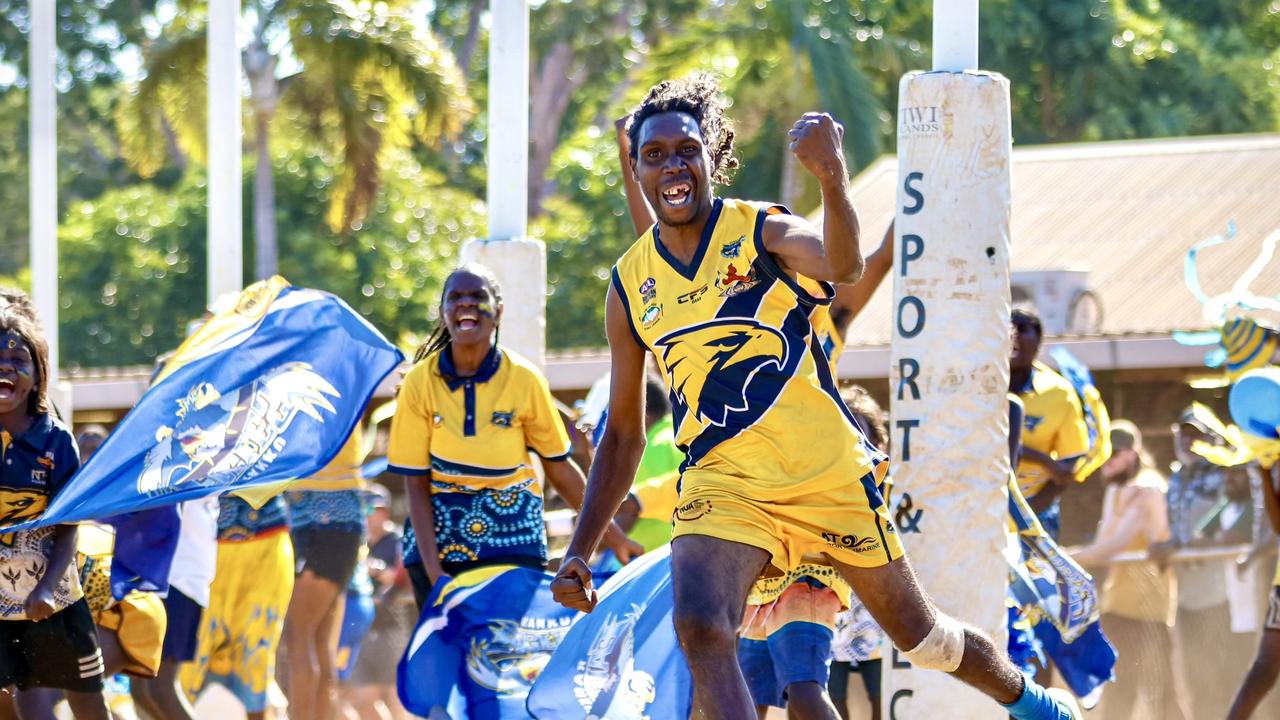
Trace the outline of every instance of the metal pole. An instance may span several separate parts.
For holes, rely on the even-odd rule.
[[[30,2],[31,24],[29,70],[30,88],[29,101],[30,166],[29,179],[29,237],[32,297],[42,322],[49,347],[49,387],[56,388],[59,364],[58,259],[57,250],[57,150],[56,121],[57,99],[55,85],[56,59],[56,3],[52,0]]]
[[[938,71],[960,72],[978,69],[978,0],[935,0],[933,6],[933,70]]]
[[[211,0],[209,4],[209,20],[207,38],[208,110],[208,149],[207,300],[210,305],[221,295],[237,292],[243,288],[242,209],[242,139],[240,75],[241,61],[236,32],[240,11],[240,0]]]
[[[492,0],[491,13],[488,135],[487,140],[487,203],[490,241],[525,237],[527,233],[528,198],[529,86],[529,13],[526,0]]]

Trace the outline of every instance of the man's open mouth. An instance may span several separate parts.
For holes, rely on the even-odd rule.
[[[663,190],[661,194],[664,203],[671,207],[676,208],[685,206],[690,200],[692,196],[692,186],[688,183],[681,182],[670,186]]]

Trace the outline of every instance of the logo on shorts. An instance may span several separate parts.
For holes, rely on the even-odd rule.
[[[690,521],[698,519],[709,514],[712,510],[712,501],[704,499],[696,499],[677,507],[675,513],[675,519],[682,521]]]
[[[825,542],[833,547],[851,550],[858,553],[866,553],[880,549],[880,542],[872,536],[860,537],[853,535],[841,535],[836,533],[824,532],[822,536]]]

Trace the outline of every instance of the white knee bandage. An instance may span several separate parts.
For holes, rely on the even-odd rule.
[[[935,624],[926,637],[913,649],[904,653],[904,657],[915,667],[953,672],[960,666],[965,647],[964,626],[952,618],[940,612],[936,614]]]

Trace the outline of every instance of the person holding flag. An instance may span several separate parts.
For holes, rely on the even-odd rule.
[[[883,633],[848,586],[825,560],[815,556],[792,572],[759,578],[749,594],[738,658],[760,718],[770,706],[784,707],[798,717],[845,716],[848,675],[857,660],[857,671],[862,674],[872,702],[873,717],[879,718],[880,656],[878,645]],[[894,221],[890,222],[878,247],[866,257],[863,275],[856,283],[836,285],[831,303],[814,308],[812,323],[817,342],[830,365],[833,379],[851,326],[890,271],[893,260]],[[646,441],[633,490],[622,506],[625,513],[634,504],[651,516],[664,513],[664,542],[671,541],[671,515],[677,505],[678,472],[660,486],[666,493],[656,494],[652,482],[646,483],[645,464],[653,448],[652,435]],[[629,212],[636,234],[641,235],[657,221],[634,174],[629,172],[631,144],[626,128],[628,117],[614,122]],[[863,388],[854,386],[842,397],[864,434],[874,433],[873,444],[880,449],[887,449],[888,435],[880,408]],[[654,378],[646,375],[646,429],[650,426],[649,415]],[[855,658],[850,649],[854,644],[864,649],[874,643],[878,647]],[[648,499],[658,500],[659,514],[648,507]],[[674,446],[674,427],[669,421],[667,432]],[[815,622],[790,622],[802,615]],[[832,657],[840,662],[832,675]],[[834,633],[842,634],[837,648]]]
[[[1082,465],[1089,464],[1091,473],[1101,462],[1081,463],[1090,454],[1090,431],[1079,394],[1069,381],[1037,359],[1043,338],[1043,328],[1040,318],[1030,310],[1018,308],[1011,313],[1013,340],[1010,361],[1010,392],[1018,396],[1025,408],[1021,458],[1017,467],[1018,482],[1023,496],[1037,515],[1044,529],[1056,540],[1060,527],[1060,505],[1057,497],[1073,482],[1084,482],[1088,473],[1081,473]]]
[[[487,267],[471,264],[453,271],[443,285],[439,324],[430,339],[419,348],[399,390],[388,450],[388,470],[405,476],[409,508],[426,587],[416,588],[430,607],[452,578],[462,587],[473,587],[465,573],[484,569],[486,581],[505,567],[530,568],[541,574],[548,562],[542,481],[529,457],[530,450],[539,456],[547,482],[575,508],[581,506],[585,485],[584,475],[570,457],[570,441],[542,373],[528,361],[497,343],[503,309],[500,285]],[[502,693],[479,682],[467,682],[470,717],[502,704]],[[611,523],[605,541],[623,563],[644,550]],[[402,681],[400,694],[410,711],[420,706]],[[443,670],[451,680],[460,677],[462,666]],[[487,643],[502,643],[502,638],[490,638]]]
[[[0,691],[16,685],[19,690],[43,687],[62,688],[77,719],[107,720],[110,716],[104,694],[104,662],[90,609],[84,597],[74,559],[77,542],[76,525],[57,524],[44,527],[0,533]],[[0,516],[7,524],[38,518],[79,469],[79,458],[72,432],[50,414],[47,393],[49,373],[47,344],[34,318],[17,305],[7,304],[0,308],[0,450],[5,458],[0,468]],[[21,694],[17,701],[19,715],[29,714]]]
[[[233,494],[219,497],[216,570],[210,592],[210,603],[200,626],[194,661],[183,664],[179,677],[184,692],[192,704],[209,684],[221,684],[242,703],[249,720],[262,720],[266,715],[270,685],[274,683],[277,651],[283,631],[285,614],[294,583],[294,550],[289,534],[288,511],[281,496],[275,496],[259,509]]]
[[[103,520],[117,530],[111,570],[112,593],[119,599],[133,589],[167,592],[180,529],[175,505],[231,491],[258,505],[279,491],[279,483],[315,473],[333,457],[354,428],[365,405],[382,379],[403,361],[403,355],[339,298],[327,293],[292,286],[279,276],[252,285],[217,311],[168,359],[143,397],[91,459],[49,503],[43,515],[6,529],[20,531],[88,520]]]
[[[1262,468],[1261,501],[1273,529],[1280,533],[1280,368],[1270,366],[1249,371],[1239,376],[1231,389],[1229,402],[1232,418],[1236,424],[1223,433],[1236,456],[1211,460],[1226,465],[1237,465],[1249,460],[1257,461]],[[1278,565],[1271,590],[1263,632],[1255,658],[1235,697],[1227,720],[1249,720],[1275,686],[1280,674],[1280,565]],[[1195,451],[1202,452],[1207,448],[1199,447]]]

